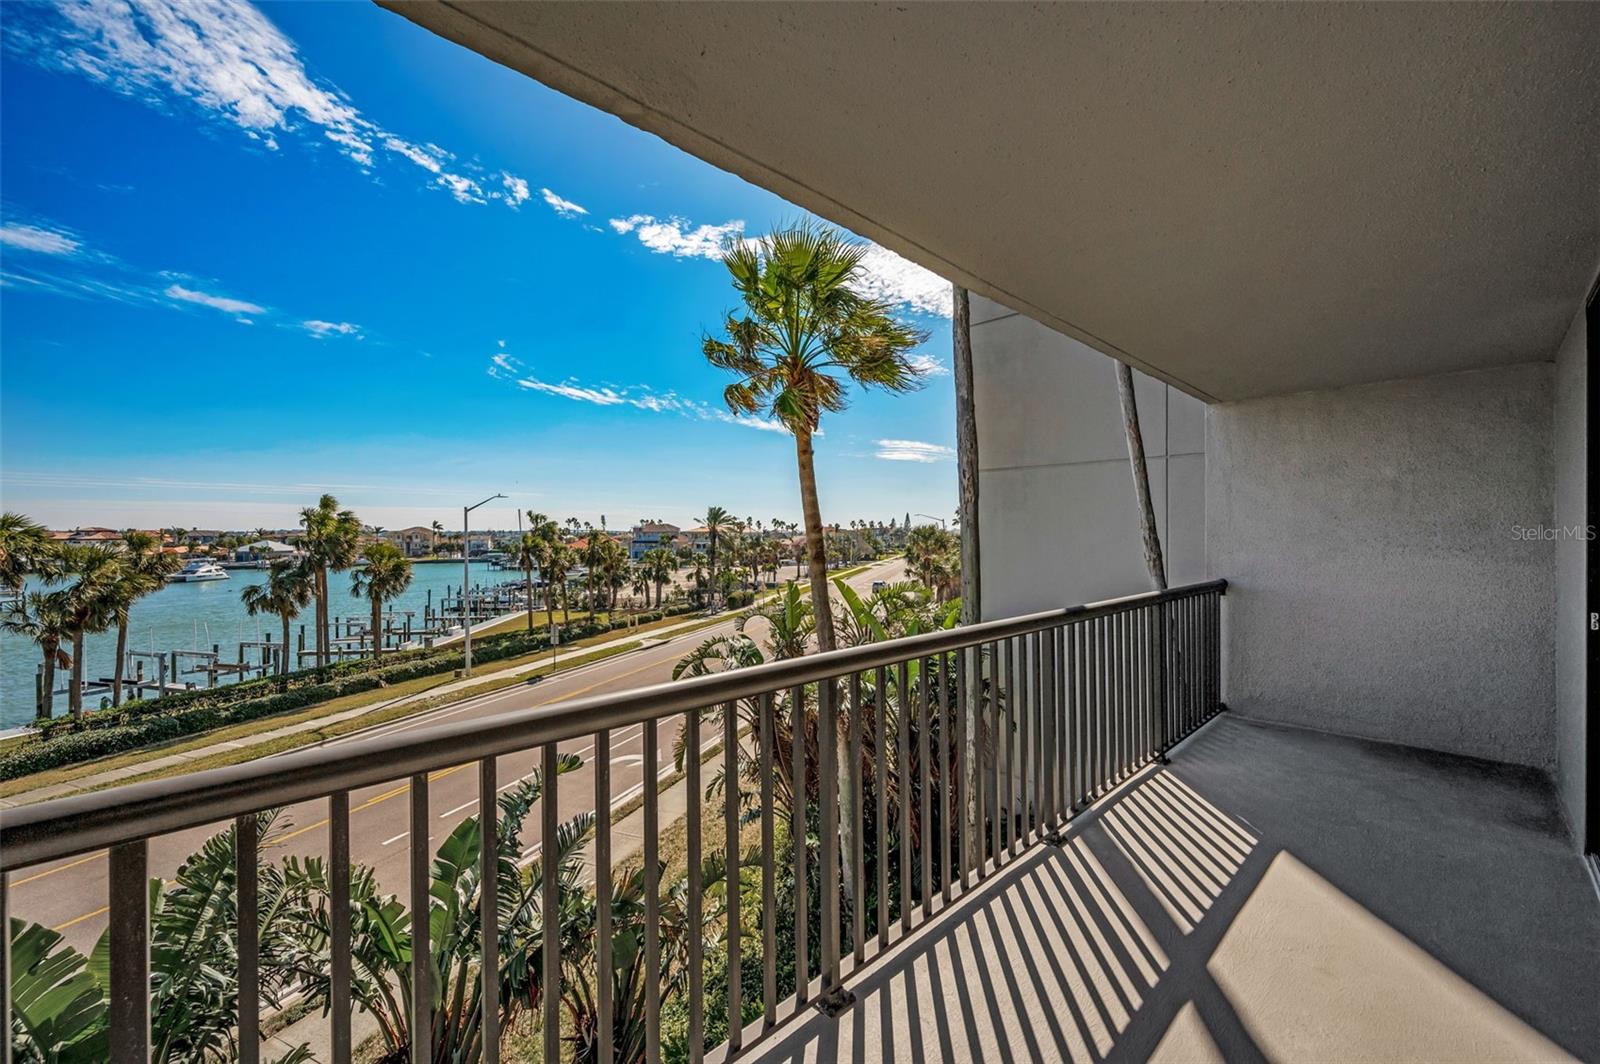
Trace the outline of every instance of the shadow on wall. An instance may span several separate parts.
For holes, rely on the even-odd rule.
[[[830,1061],[1165,1060],[1569,1060],[1565,1051],[1311,867],[1288,849],[1295,822],[1334,841],[1332,852],[1307,835],[1307,851],[1321,858],[1348,845],[1338,831],[1322,832],[1320,796],[1305,802],[1284,791],[1271,837],[1201,793],[1214,767],[1282,753],[1269,747],[1301,734],[1224,721],[1202,733],[1172,768],[1145,775],[1078,822],[1064,846],[1037,848],[852,983],[859,1002],[835,1021],[816,1016],[756,1056],[762,1060]],[[1547,1001],[1550,1014],[1575,1024],[1567,1043],[1583,1056],[1600,1040],[1582,997],[1597,971],[1593,959],[1557,977],[1570,981],[1566,1001]],[[1407,836],[1383,837],[1342,871],[1362,875],[1385,863],[1394,883],[1430,870],[1404,860]],[[1453,906],[1452,896],[1481,893],[1470,879],[1433,883],[1436,906]],[[1389,884],[1381,867],[1360,893],[1379,909]],[[1529,991],[1510,963],[1500,969],[1497,991]],[[1591,896],[1586,930],[1567,949],[1600,939]],[[1455,935],[1449,913],[1415,933]],[[1491,967],[1496,943],[1472,943]],[[1552,915],[1531,910],[1509,922],[1537,922]],[[1396,907],[1412,928],[1408,899]],[[1336,779],[1332,791],[1363,783]],[[1252,814],[1269,807],[1245,800]]]

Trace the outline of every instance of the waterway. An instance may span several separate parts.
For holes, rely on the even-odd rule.
[[[281,623],[275,615],[248,616],[240,601],[242,588],[265,581],[264,570],[234,569],[228,580],[170,584],[138,601],[130,612],[129,649],[146,651],[205,650],[218,644],[223,662],[237,660],[239,642],[281,637]],[[0,632],[0,729],[23,724],[32,718],[36,671],[42,657],[36,644],[21,636]],[[436,609],[447,586],[456,590],[462,582],[462,565],[458,562],[414,564],[412,586],[385,610],[417,611],[412,623],[420,628],[430,592]],[[85,637],[85,676],[94,679],[112,675],[116,634],[114,630]],[[366,601],[351,594],[349,572],[330,576],[331,616],[367,618],[371,611]],[[476,561],[470,565],[473,586],[491,586],[517,580],[520,574]],[[299,623],[311,621],[312,611],[309,607],[291,627],[291,640],[297,639]],[[66,712],[66,696],[60,693],[56,700],[57,715]],[[85,706],[99,706],[100,695],[90,693]],[[56,689],[63,692],[67,681],[58,671]],[[154,661],[146,661],[146,674],[154,676]],[[204,675],[183,677],[204,685]],[[40,586],[30,580],[30,591]],[[313,638],[308,627],[307,644]],[[253,652],[248,660],[260,660]]]

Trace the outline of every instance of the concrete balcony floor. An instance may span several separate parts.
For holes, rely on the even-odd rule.
[[[1600,1060],[1600,902],[1562,831],[1548,784],[1540,775],[1486,763],[1243,721],[1224,714],[1176,752],[1170,767],[1144,774],[1076,821],[1064,848],[1037,847],[880,958],[851,982],[858,1003],[834,1020],[813,1011],[751,1054],[762,1061],[1257,1060]]]

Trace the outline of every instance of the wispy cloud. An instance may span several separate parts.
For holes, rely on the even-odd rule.
[[[635,214],[625,218],[611,218],[609,224],[619,234],[634,234],[641,243],[653,252],[681,257],[697,257],[718,260],[729,243],[743,237],[745,223],[741,220],[731,220],[720,225],[701,224],[697,226],[681,217],[661,219],[645,214]]]
[[[460,161],[443,147],[402,137],[366,117],[342,91],[312,76],[294,44],[259,9],[244,0],[212,0],[206,4],[181,0],[129,0],[96,3],[79,0],[51,8],[16,7],[9,12],[4,35],[7,50],[50,68],[68,70],[161,109],[181,100],[236,128],[269,150],[278,150],[289,136],[328,143],[363,169],[373,170],[383,157],[404,160],[435,176],[428,182],[447,190],[459,203],[520,202],[516,187],[484,188],[485,174],[478,165]]]
[[[881,439],[874,442],[878,448],[874,456],[880,459],[892,461],[905,461],[923,463],[932,463],[951,460],[955,457],[954,448],[921,441],[889,439]]]
[[[905,307],[918,312],[946,317],[952,315],[950,282],[879,245],[869,243],[852,287],[862,295]],[[736,219],[718,225],[696,224],[679,216],[661,219],[645,213],[609,219],[610,227],[619,234],[632,234],[651,251],[681,257],[697,257],[719,260],[730,244],[746,239],[744,221]]]
[[[80,250],[81,242],[66,233],[31,225],[19,224],[8,224],[0,227],[0,245],[51,255],[70,255]]]
[[[514,208],[519,207],[530,198],[529,183],[524,179],[503,171],[501,175],[505,198],[507,203]]]
[[[171,299],[212,308],[236,316],[265,314],[268,308],[243,300],[208,293],[187,288],[175,283],[168,286],[164,291],[164,295]]]
[[[523,363],[503,350],[491,356],[488,373],[491,377],[508,382],[524,390],[604,407],[628,407],[652,413],[666,413],[703,421],[716,421],[762,431],[788,434],[788,429],[776,420],[731,412],[669,391],[661,392],[644,385],[585,384],[572,376],[559,381],[543,380],[527,372]]]
[[[951,372],[948,367],[932,356],[925,354],[919,354],[912,356],[909,360],[914,371],[923,376],[938,376],[947,375]]]
[[[587,209],[576,203],[562,197],[548,188],[541,188],[540,192],[545,203],[559,215],[566,218],[573,218],[589,214]]]
[[[319,339],[335,335],[361,337],[360,327],[351,322],[332,322],[314,319],[301,322],[302,327],[309,333]]]

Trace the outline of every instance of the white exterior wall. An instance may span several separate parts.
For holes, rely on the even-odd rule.
[[[1555,524],[1562,534],[1556,545],[1556,780],[1563,811],[1576,840],[1584,839],[1586,787],[1594,782],[1586,780],[1588,729],[1586,655],[1591,635],[1588,613],[1587,590],[1589,542],[1569,530],[1585,529],[1588,520],[1587,411],[1588,349],[1585,316],[1580,310],[1558,352],[1555,371]]]
[[[979,482],[983,617],[994,618],[1081,603],[1150,590],[1140,539],[1137,507],[1111,358],[975,294],[971,297],[974,392],[979,440]],[[1204,579],[1205,448],[1203,403],[1136,371],[1134,377],[1154,503],[1171,585]]]

